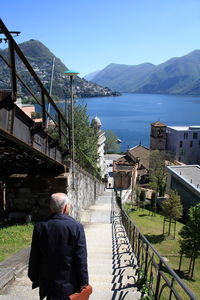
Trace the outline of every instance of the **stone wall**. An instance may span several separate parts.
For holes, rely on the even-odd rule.
[[[73,177],[72,168],[71,164],[69,167],[68,186],[68,195],[73,207],[72,216],[79,220],[82,211],[86,209],[95,202],[96,198],[103,193],[104,189],[104,184],[96,179],[96,178],[84,170],[80,168],[78,164],[75,164],[74,181],[74,185],[73,182]]]
[[[102,193],[104,189],[104,185],[88,173],[83,170],[75,163],[74,182],[74,189],[73,185],[72,167],[69,163],[68,168],[68,172],[55,177],[51,174],[47,175],[16,175],[9,178],[6,183],[6,207],[8,212],[21,212],[32,215],[33,219],[38,220],[50,215],[49,206],[49,199],[51,194],[57,192],[62,192],[67,193],[72,204],[73,210],[71,215],[77,219],[79,219],[81,211],[87,208],[95,202],[96,197]]]

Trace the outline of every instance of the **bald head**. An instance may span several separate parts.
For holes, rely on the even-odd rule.
[[[64,193],[55,193],[51,195],[50,202],[50,208],[53,214],[54,213],[64,213],[62,212],[66,209],[64,208],[69,205],[69,200],[68,196]]]

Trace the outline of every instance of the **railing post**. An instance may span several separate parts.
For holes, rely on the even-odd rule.
[[[17,100],[17,87],[16,76],[15,59],[15,49],[13,40],[9,40],[9,55],[10,71],[11,82],[12,92],[12,98],[14,102]]]
[[[134,252],[135,246],[135,227],[133,224],[132,238],[132,248]]]
[[[45,105],[45,101],[44,92],[42,88],[41,90],[41,95],[42,109],[42,120],[43,128],[47,127],[46,126],[46,114]]]
[[[17,87],[16,76],[15,59],[15,50],[14,43],[12,39],[9,39],[9,54],[10,72],[10,76],[12,92],[12,100],[14,103],[17,99]],[[15,110],[15,106],[14,106],[9,114],[10,115],[9,120],[10,118],[9,126],[9,130],[13,135],[14,124]]]
[[[126,233],[128,237],[129,229],[129,220],[127,216],[126,218],[126,225],[127,223],[126,229]]]
[[[145,271],[145,279],[147,279],[147,272],[148,258],[149,245],[147,244],[146,243],[145,256],[145,268],[144,273]]]
[[[128,233],[127,234],[129,242],[130,240],[131,225],[131,222],[129,218],[128,222],[129,220],[128,224],[129,223]]]
[[[129,242],[131,246],[132,243],[132,223],[130,219],[130,227],[129,238]]]
[[[61,144],[61,123],[60,114],[58,114],[58,132],[59,140],[59,144]]]
[[[138,264],[140,267],[140,232],[138,235],[138,241],[137,254],[137,258]]]
[[[174,282],[174,277],[172,277],[172,282],[170,287],[170,291],[169,300],[171,300],[172,296],[172,290]]]
[[[160,281],[161,277],[160,272],[162,268],[162,261],[160,260],[158,268],[157,283],[156,284],[155,299],[156,300],[158,299],[159,290],[160,286]]]

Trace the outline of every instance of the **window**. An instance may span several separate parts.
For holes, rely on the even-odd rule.
[[[199,143],[199,148],[200,146],[200,139],[198,145]]]
[[[198,135],[198,133],[197,132],[193,132],[193,139],[197,139]]]
[[[183,141],[180,141],[179,146],[181,149],[183,146]]]
[[[180,149],[179,151],[179,155],[180,155],[184,156],[185,154],[185,150],[184,149]]]
[[[188,132],[185,132],[184,135],[184,139],[188,139]]]
[[[190,141],[190,147],[193,147],[193,141]]]

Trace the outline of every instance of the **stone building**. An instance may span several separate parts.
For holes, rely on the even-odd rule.
[[[130,157],[136,162],[137,162],[137,180],[141,183],[145,183],[147,179],[149,172],[149,148],[146,147],[141,145],[138,145],[134,147],[129,149],[127,152]]]
[[[151,124],[150,144],[150,149],[153,150],[165,151],[166,149],[166,138],[167,138],[166,134],[166,130],[167,126],[159,121],[156,122]]]
[[[131,185],[131,183],[136,181],[136,173],[137,163],[127,154],[114,161],[113,162],[113,174],[114,184],[114,188],[122,190],[124,189],[128,189]]]
[[[128,189],[131,185],[134,186],[137,180],[141,181],[144,180],[145,182],[145,176],[149,175],[148,174],[149,168],[149,150],[148,148],[141,145],[138,145],[134,147],[129,149],[124,156],[121,157],[117,160],[113,162],[113,169],[114,187],[118,189]]]

